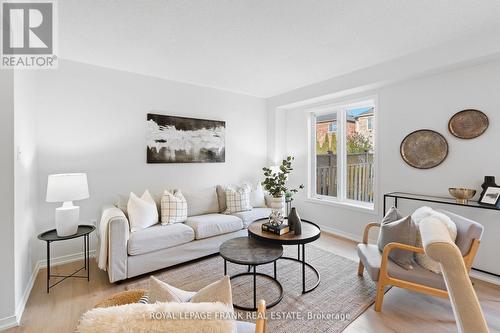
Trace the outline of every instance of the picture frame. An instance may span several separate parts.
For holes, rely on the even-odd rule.
[[[495,186],[491,186],[486,189],[486,190],[482,197],[479,199],[479,203],[482,204],[492,206],[500,207],[500,187]]]
[[[147,164],[160,163],[225,163],[225,137],[226,121],[213,120],[158,114],[148,113],[146,124],[146,144]]]

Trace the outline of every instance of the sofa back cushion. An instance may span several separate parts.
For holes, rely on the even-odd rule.
[[[218,199],[215,187],[209,187],[211,188],[200,189],[187,191],[183,191],[184,196],[187,202],[188,216],[193,216],[206,214],[217,213],[219,212],[219,206]]]

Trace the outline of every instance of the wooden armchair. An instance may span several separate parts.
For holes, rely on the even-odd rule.
[[[411,290],[434,296],[444,297],[448,298],[448,293],[445,281],[442,275],[429,271],[417,264],[415,264],[413,269],[407,270],[399,266],[389,259],[390,252],[395,249],[400,249],[417,253],[424,253],[424,249],[399,243],[390,243],[385,246],[381,254],[377,245],[368,243],[370,228],[379,227],[380,223],[369,223],[365,228],[363,236],[363,242],[358,245],[357,249],[360,260],[358,270],[358,275],[362,276],[365,269],[373,281],[377,282],[377,291],[375,305],[375,311],[381,311],[386,286],[394,286]],[[449,216],[457,227],[457,236],[456,243],[461,252],[467,270],[470,271],[471,267],[479,246],[483,228],[480,224],[455,214],[442,210],[440,211]]]

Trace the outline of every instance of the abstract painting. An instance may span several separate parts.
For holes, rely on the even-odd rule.
[[[225,162],[225,121],[208,120],[155,114],[147,114],[147,163],[206,163]]]

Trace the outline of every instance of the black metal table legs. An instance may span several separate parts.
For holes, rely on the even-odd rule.
[[[321,279],[320,273],[319,272],[315,267],[310,264],[306,262],[305,249],[305,244],[298,244],[298,253],[297,258],[289,257],[284,257],[279,258],[282,259],[294,261],[301,263],[302,269],[302,292],[303,294],[311,292],[319,286]],[[310,268],[315,274],[317,278],[317,282],[310,289],[306,289],[306,266]],[[302,256],[301,254],[302,251]]]
[[[230,280],[243,276],[253,276],[253,307],[247,307],[233,304],[234,308],[246,311],[257,311],[257,276],[265,277],[271,280],[276,283],[279,289],[280,293],[279,298],[272,302],[273,303],[266,304],[266,308],[271,308],[279,303],[282,299],[284,294],[282,285],[277,279],[277,266],[276,261],[273,262],[274,270],[274,277],[263,273],[258,273],[256,270],[257,265],[248,265],[248,271],[230,276]],[[227,275],[227,261],[228,260],[224,259],[224,275]]]
[[[83,236],[84,242],[84,266],[80,268],[71,274],[69,275],[55,275],[51,274],[50,259],[50,247],[51,241],[46,241],[47,251],[47,273],[46,292],[49,293],[50,289],[57,285],[68,278],[86,278],[88,282],[90,279],[90,251],[89,234]],[[50,286],[50,279],[54,277],[63,278]],[[87,270],[87,274],[85,276],[77,275],[76,274],[83,270]]]

